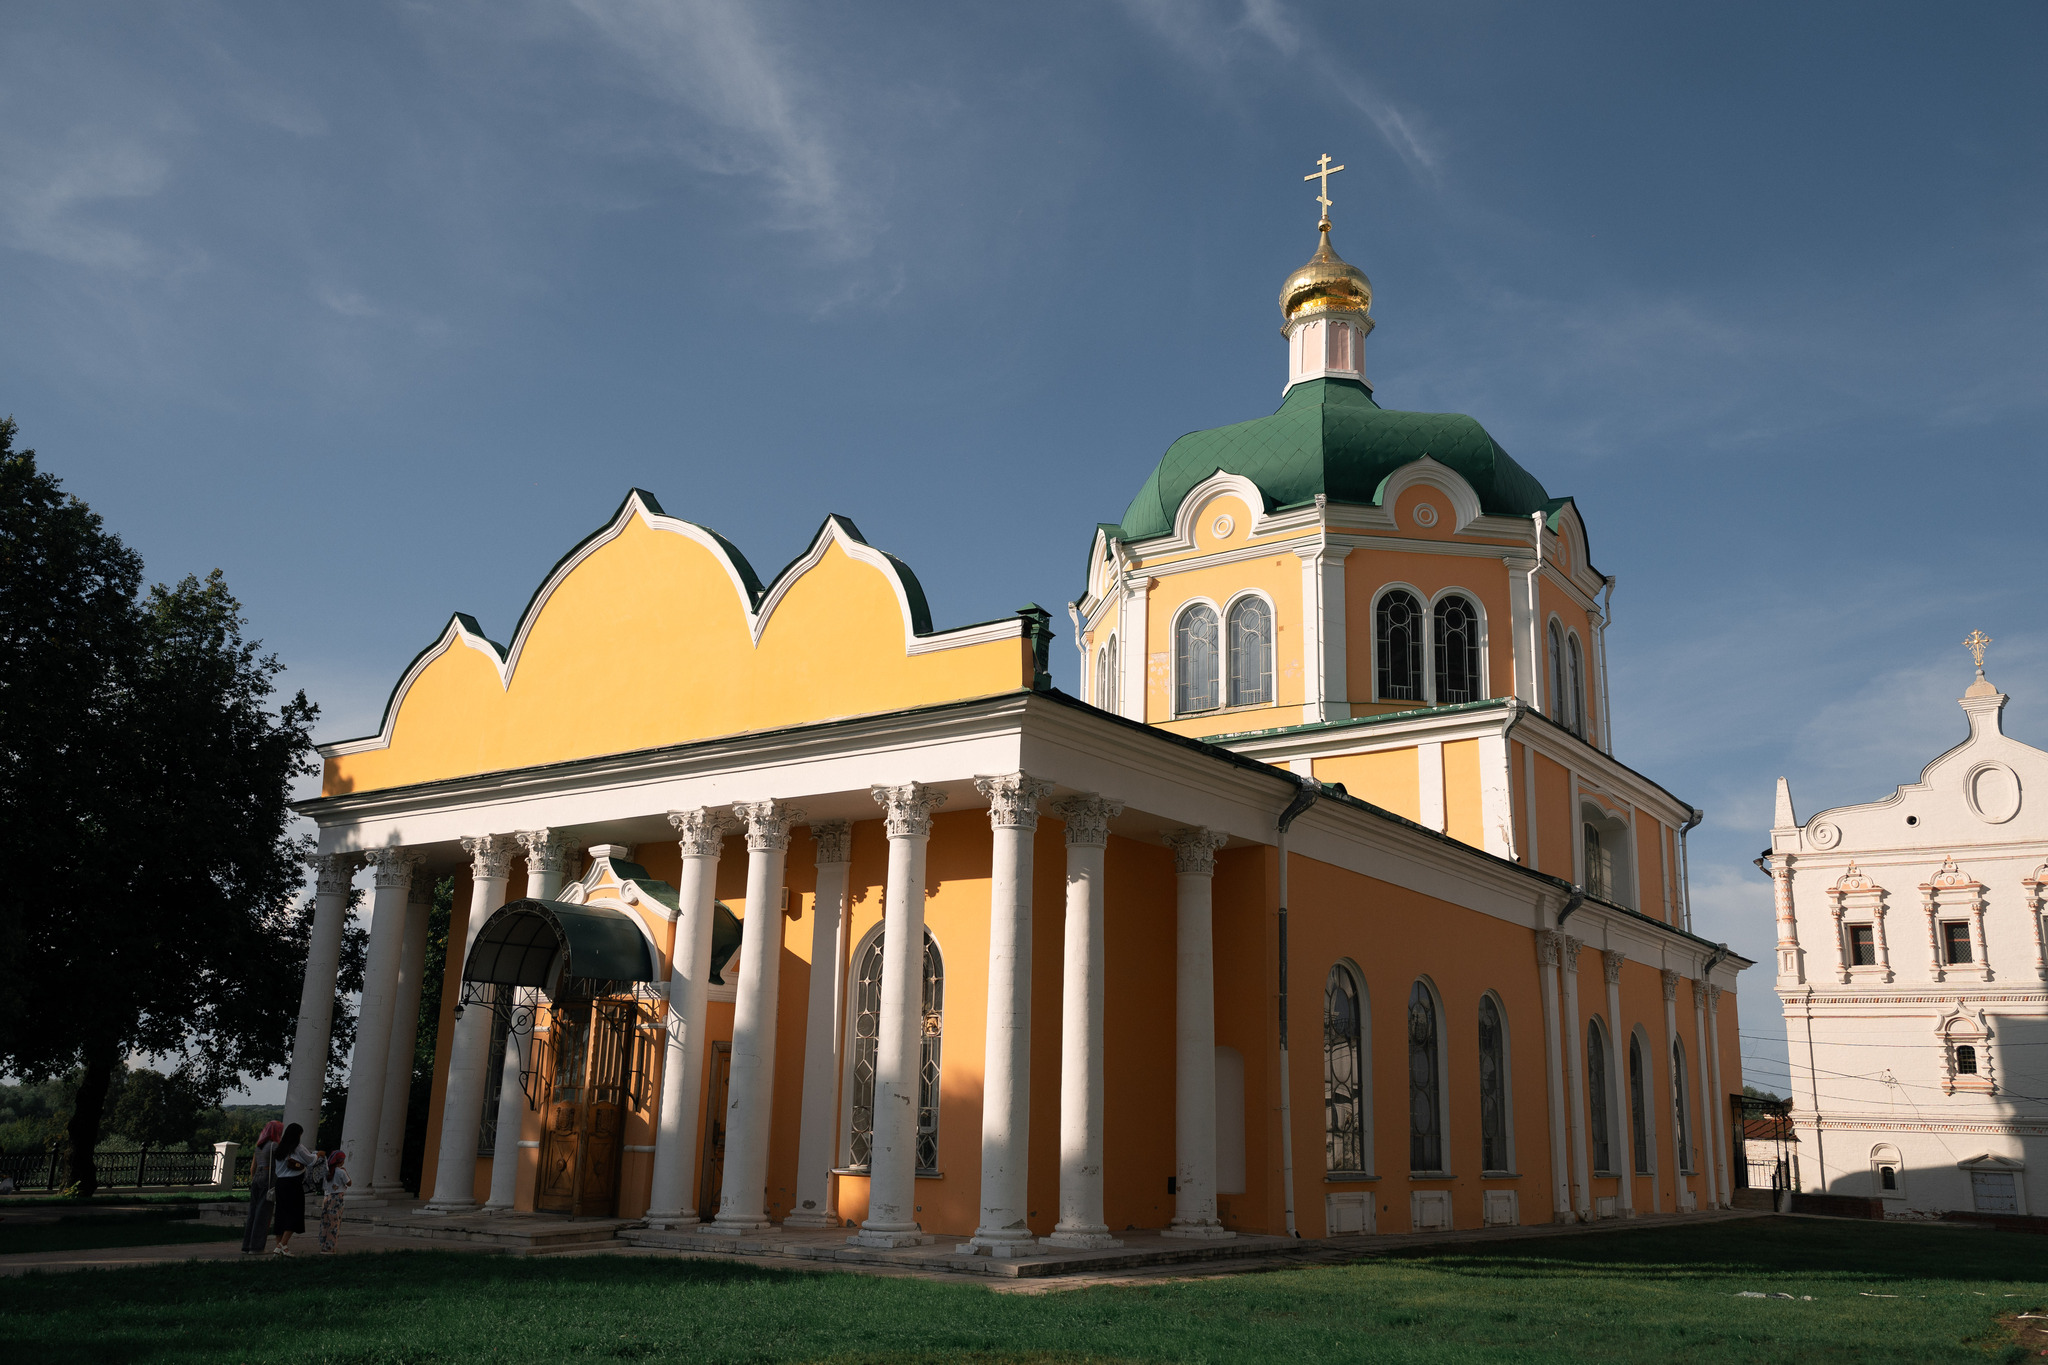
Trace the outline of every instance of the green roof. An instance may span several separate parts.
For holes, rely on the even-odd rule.
[[[1568,500],[1551,498],[1537,480],[1513,460],[1473,417],[1462,415],[1381,410],[1363,383],[1325,378],[1292,385],[1277,411],[1264,418],[1183,436],[1171,446],[1126,511],[1117,535],[1135,541],[1171,532],[1180,503],[1193,488],[1220,471],[1251,479],[1266,497],[1265,511],[1309,503],[1320,493],[1332,502],[1377,505],[1381,483],[1398,468],[1427,456],[1457,471],[1474,489],[1485,513],[1525,517],[1538,511],[1554,515]]]

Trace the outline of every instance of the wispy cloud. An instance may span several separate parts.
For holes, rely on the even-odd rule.
[[[131,138],[82,126],[55,143],[41,143],[18,137],[0,141],[0,181],[9,187],[0,200],[0,221],[4,221],[9,246],[75,265],[126,272],[144,272],[161,263],[160,253],[139,235],[94,213],[110,203],[154,196],[166,185],[171,169],[168,158]]]

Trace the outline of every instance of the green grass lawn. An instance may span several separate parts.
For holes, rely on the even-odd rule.
[[[318,1363],[329,1365],[486,1361],[1150,1361],[1597,1362],[1608,1361],[1913,1362],[2025,1359],[1995,1317],[2048,1306],[2048,1239],[2018,1234],[1829,1221],[1774,1219],[1496,1244],[1194,1281],[1002,1295],[977,1285],[758,1268],[722,1262],[600,1256],[524,1259],[428,1251],[256,1263],[194,1263],[0,1281],[0,1337],[17,1360]],[[1812,1301],[1737,1298],[1743,1290],[1813,1296]]]
[[[69,1213],[54,1220],[0,1222],[0,1255],[35,1252],[59,1252],[103,1248],[164,1245],[240,1240],[241,1229],[195,1223],[191,1211],[169,1211]]]

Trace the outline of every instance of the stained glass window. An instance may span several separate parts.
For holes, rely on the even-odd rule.
[[[1176,623],[1175,634],[1177,684],[1176,713],[1183,714],[1216,709],[1219,704],[1219,621],[1214,608],[1198,603],[1183,612]]]
[[[1411,1171],[1435,1171],[1443,1169],[1443,1153],[1440,1092],[1438,1023],[1434,1000],[1427,986],[1418,981],[1411,991],[1408,1013],[1411,1132]]]
[[[1507,1062],[1503,1021],[1497,1004],[1491,995],[1481,996],[1479,1012],[1479,1061],[1482,1168],[1489,1171],[1509,1170],[1508,1111],[1506,1090]]]
[[[1675,1141],[1678,1164],[1681,1171],[1690,1171],[1693,1166],[1689,1127],[1686,1067],[1682,1042],[1673,1041],[1673,1072],[1674,1108],[1676,1124]]]
[[[1351,970],[1341,965],[1332,968],[1326,987],[1325,1010],[1326,1162],[1330,1172],[1361,1172],[1366,1171],[1361,994]]]
[[[1433,637],[1435,702],[1439,704],[1460,704],[1482,699],[1481,667],[1478,612],[1470,601],[1460,595],[1449,595],[1439,600],[1433,609],[1434,625]]]
[[[1589,1023],[1586,1042],[1588,1099],[1590,1108],[1592,1160],[1595,1172],[1604,1172],[1613,1170],[1612,1155],[1608,1051],[1600,1025],[1596,1021]]]
[[[1246,597],[1231,607],[1228,620],[1229,662],[1228,703],[1232,706],[1269,703],[1273,700],[1273,625],[1271,609],[1261,597]]]
[[[852,1075],[850,1167],[865,1170],[871,1165],[877,1066],[881,1020],[881,988],[885,934],[877,934],[861,955],[855,971]],[[925,938],[922,1009],[920,1019],[921,1047],[917,1141],[917,1162],[920,1172],[936,1171],[943,1031],[943,965],[935,942],[928,931]]]
[[[1405,590],[1387,592],[1379,601],[1375,614],[1376,694],[1381,700],[1418,701],[1422,699],[1423,668],[1422,613],[1416,598]]]
[[[1633,1167],[1636,1174],[1650,1174],[1652,1170],[1651,1159],[1651,1147],[1648,1132],[1644,1059],[1639,1038],[1632,1034],[1629,1041],[1628,1064]]]

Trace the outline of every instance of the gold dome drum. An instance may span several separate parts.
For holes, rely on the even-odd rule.
[[[1366,315],[1370,310],[1372,295],[1370,281],[1362,270],[1342,260],[1332,248],[1326,221],[1321,227],[1321,243],[1311,259],[1287,278],[1280,293],[1279,302],[1288,324],[1302,318],[1341,313],[1361,315],[1354,320],[1368,330],[1374,325]]]

